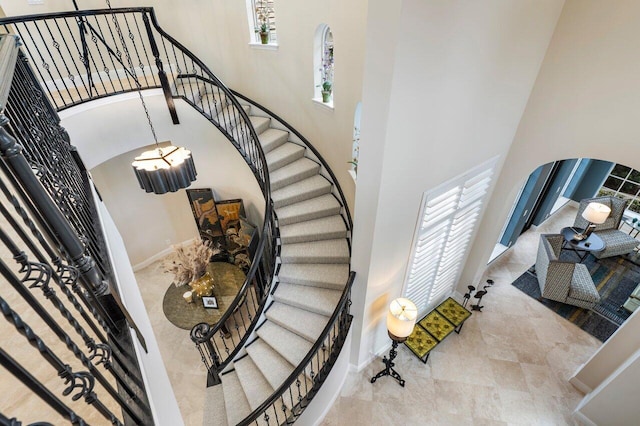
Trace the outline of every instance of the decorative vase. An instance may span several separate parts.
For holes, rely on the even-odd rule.
[[[264,44],[268,44],[269,42],[269,33],[267,32],[260,32],[261,43]]]
[[[201,277],[190,282],[189,285],[196,297],[211,296],[213,292],[214,285],[214,281],[207,271]]]
[[[322,91],[322,102],[324,103],[326,103],[330,102],[331,95],[331,91]]]

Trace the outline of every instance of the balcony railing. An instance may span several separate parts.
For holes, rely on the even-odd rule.
[[[45,112],[58,120],[55,112],[96,99],[142,89],[161,88],[174,123],[180,122],[174,104],[174,98],[180,98],[195,108],[224,134],[240,153],[255,176],[264,197],[265,213],[258,246],[244,284],[231,306],[216,325],[200,324],[190,332],[210,373],[209,384],[217,383],[217,374],[243,347],[254,329],[268,298],[276,269],[278,246],[277,220],[272,203],[267,163],[254,128],[238,98],[251,101],[229,90],[202,61],[160,28],[152,8],[127,8],[67,12],[0,19],[0,30],[19,35],[22,43],[22,62],[28,61],[32,68],[26,67],[32,81],[41,86],[36,90],[26,89],[19,95],[21,99],[39,98],[42,104],[34,114],[37,118]],[[300,415],[328,374],[344,342],[352,318],[349,314],[350,292],[354,277],[352,272],[339,303],[324,332],[291,377],[257,410],[244,420],[246,424],[271,418],[290,423]],[[78,297],[88,298],[87,302],[93,302],[91,313],[98,316],[98,324],[103,327],[124,319],[108,317],[113,310],[100,307],[99,296],[109,273],[108,262],[86,272],[82,259],[108,259],[100,256],[102,247],[101,236],[83,221],[95,217],[81,209],[91,207],[92,198],[83,199],[75,192],[89,188],[87,181],[62,190],[57,181],[49,182],[45,179],[42,185],[48,189],[51,198],[58,199],[65,221],[72,221],[74,230],[86,244],[78,246],[71,256],[78,268],[80,277],[96,287],[94,297],[87,291],[80,291]],[[335,177],[318,152],[300,135],[277,116],[258,106],[298,136],[322,166],[324,175],[334,186],[334,193],[343,205],[342,214],[350,231],[351,221],[346,202]],[[37,160],[43,150],[57,162],[59,146],[54,144],[31,150],[25,149],[25,153]],[[33,140],[52,139],[51,131],[42,131]],[[64,130],[55,130],[65,144],[69,146]],[[40,172],[36,160],[31,167],[40,175],[47,176],[46,170]],[[25,131],[17,126],[9,132],[20,135]],[[76,249],[86,247],[90,255],[78,254]],[[43,229],[48,230],[47,218],[40,218]],[[223,332],[223,325],[232,330],[230,335]],[[30,112],[19,112],[20,117],[27,118]],[[80,175],[86,176],[84,168],[79,165]],[[80,164],[78,155],[73,155],[74,162]],[[286,401],[287,412],[280,410]],[[126,310],[114,310],[126,316]],[[299,382],[301,374],[307,378]],[[51,407],[59,405],[52,400]]]

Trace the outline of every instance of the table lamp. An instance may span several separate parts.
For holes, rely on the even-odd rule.
[[[371,383],[375,383],[378,378],[389,375],[398,381],[398,383],[404,388],[405,382],[397,372],[393,369],[394,365],[394,360],[397,355],[397,348],[398,344],[404,342],[412,332],[416,322],[417,310],[415,304],[408,299],[404,298],[398,298],[391,302],[387,316],[387,324],[388,334],[392,341],[392,346],[389,355],[389,359],[385,356],[382,360],[386,367],[371,379]]]
[[[579,233],[573,238],[577,240],[582,240],[588,237],[593,230],[595,229],[595,225],[604,223],[609,216],[611,212],[611,208],[603,204],[595,202],[590,202],[582,213],[582,217],[589,222],[588,225],[583,233]]]

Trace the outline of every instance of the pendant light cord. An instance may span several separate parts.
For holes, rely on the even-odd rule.
[[[123,52],[130,68],[130,73],[134,80],[138,95],[140,99],[153,137],[156,146],[159,150],[158,142],[154,127],[147,107],[143,96],[141,92],[142,91],[142,87],[136,74],[134,66],[129,52],[126,46],[125,40],[118,21],[115,14],[112,13],[112,20],[123,48]],[[109,0],[106,0],[106,4],[111,11],[112,8]]]

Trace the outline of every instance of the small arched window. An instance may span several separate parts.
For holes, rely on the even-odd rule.
[[[352,165],[350,170],[355,181],[357,175],[358,167],[359,156],[360,138],[360,127],[361,117],[362,103],[358,102],[355,112],[354,117],[353,142],[352,140],[352,159],[348,162]]]
[[[314,91],[314,99],[331,106],[333,105],[334,68],[334,42],[332,33],[330,27],[325,24],[321,24],[316,31],[314,43],[314,82],[315,86]]]

